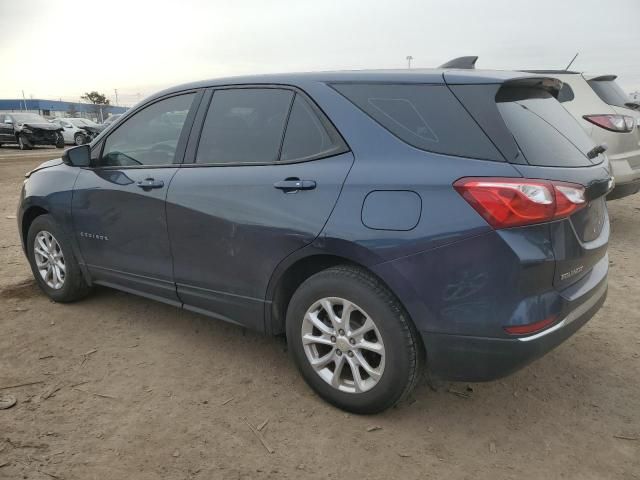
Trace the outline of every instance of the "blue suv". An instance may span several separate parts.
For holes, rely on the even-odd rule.
[[[607,290],[609,222],[604,198],[613,185],[607,158],[556,99],[561,81],[529,73],[438,69],[414,71],[369,71],[265,75],[190,83],[158,93],[130,110],[90,144],[67,150],[61,160],[49,161],[27,174],[19,205],[18,224],[26,254],[39,287],[56,302],[70,302],[85,296],[93,284],[113,287],[270,334],[286,334],[291,355],[306,381],[321,397],[345,410],[361,413],[382,412],[408,395],[423,371],[445,380],[484,381],[504,376],[549,351],[578,330],[603,305]]]

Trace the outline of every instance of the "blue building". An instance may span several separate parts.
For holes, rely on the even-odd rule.
[[[4,112],[27,111],[37,113],[46,117],[65,117],[72,116],[88,118],[98,121],[102,121],[111,115],[124,113],[127,109],[127,107],[98,105],[83,103],[38,99],[0,99],[0,112]]]

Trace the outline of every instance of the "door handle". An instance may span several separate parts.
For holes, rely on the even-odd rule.
[[[144,190],[147,190],[160,188],[164,187],[164,182],[161,180],[156,181],[155,179],[151,178],[147,178],[144,180],[139,181],[135,184]]]
[[[300,190],[311,190],[316,188],[316,182],[312,180],[301,180],[298,178],[286,178],[288,179],[274,183],[274,188],[284,191],[286,193],[294,193]]]

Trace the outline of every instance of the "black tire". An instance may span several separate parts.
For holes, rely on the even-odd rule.
[[[84,297],[89,293],[90,289],[85,280],[73,252],[69,239],[65,233],[50,215],[46,214],[37,217],[32,223],[29,229],[27,237],[27,256],[35,279],[41,289],[54,301],[63,303],[76,301]],[[62,287],[58,289],[51,288],[43,279],[36,265],[34,250],[34,244],[37,234],[43,230],[50,233],[54,236],[62,251],[66,271]]]
[[[74,137],[74,143],[76,146],[83,145],[85,142],[86,144],[86,137],[81,133],[77,133]]]
[[[18,143],[20,150],[30,150],[34,147],[32,145],[26,137],[22,134],[21,133],[18,137]]]
[[[341,409],[358,414],[371,414],[380,412],[393,406],[408,396],[415,386],[421,373],[423,360],[423,350],[422,343],[413,324],[402,306],[392,293],[375,277],[362,268],[351,266],[337,266],[315,274],[302,283],[292,297],[287,311],[286,326],[287,339],[291,355],[306,382],[314,390],[325,400]],[[381,336],[385,351],[385,363],[382,375],[375,385],[367,391],[356,393],[345,392],[333,387],[318,374],[309,363],[303,346],[301,331],[305,314],[312,305],[324,297],[339,297],[354,303],[369,315],[374,322]]]
[[[65,143],[63,135],[60,133],[59,132],[58,137],[56,143],[56,148],[61,149],[65,147]]]

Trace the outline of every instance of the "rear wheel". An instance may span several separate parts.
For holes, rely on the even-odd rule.
[[[323,271],[307,279],[292,296],[287,313],[287,338],[293,358],[307,383],[324,399],[338,407],[351,412],[363,414],[377,413],[393,406],[410,393],[419,377],[422,354],[421,344],[414,327],[398,301],[382,283],[363,269],[349,266],[340,266]]]
[[[86,139],[84,135],[80,133],[76,133],[74,137],[74,143],[76,146],[83,145],[85,142],[86,144]]]
[[[65,144],[63,135],[60,133],[59,132],[58,137],[56,143],[56,148],[60,149],[63,148],[64,148]]]
[[[22,134],[21,133],[18,137],[18,143],[20,150],[28,150],[32,149],[32,145],[26,137]]]
[[[41,215],[36,218],[30,226],[27,238],[27,249],[28,259],[34,276],[39,286],[49,297],[58,302],[69,302],[77,300],[87,295],[89,288],[83,277],[67,236],[50,215]]]

